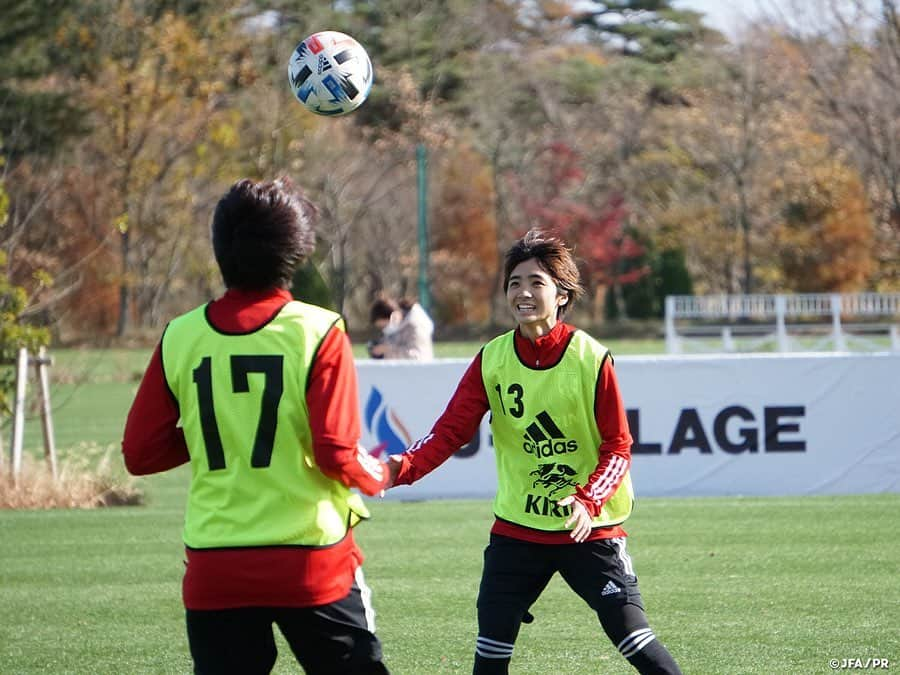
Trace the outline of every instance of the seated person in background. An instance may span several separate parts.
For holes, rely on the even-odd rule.
[[[386,327],[390,324],[393,317],[399,313],[399,306],[394,300],[384,297],[379,297],[374,300],[370,308],[370,323],[378,332],[378,336],[367,343],[367,350],[370,357],[376,359],[380,359],[385,358],[385,349],[384,344]]]
[[[434,325],[432,320],[421,305],[412,299],[405,298],[397,302],[389,298],[381,297],[375,300],[370,309],[370,319],[373,326],[381,331],[380,338],[369,343],[368,350],[370,357],[378,359],[400,359],[430,361],[433,357],[433,335]]]

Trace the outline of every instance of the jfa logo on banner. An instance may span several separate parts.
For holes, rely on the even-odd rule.
[[[377,457],[403,453],[412,442],[411,436],[394,410],[388,406],[380,390],[373,386],[369,395],[365,408],[365,421],[368,432],[377,440],[377,445],[370,449],[370,454]]]

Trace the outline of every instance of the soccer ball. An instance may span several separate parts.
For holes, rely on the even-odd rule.
[[[368,97],[373,81],[373,71],[370,59],[366,51],[353,37],[337,31],[322,31],[310,35],[299,43],[291,56],[288,67],[289,83],[296,98],[309,110],[319,115],[334,116],[346,114],[358,108]]]

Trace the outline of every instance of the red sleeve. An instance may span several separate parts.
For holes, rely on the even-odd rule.
[[[413,444],[402,456],[402,464],[394,484],[410,484],[426,475],[445,461],[462,446],[469,442],[478,430],[481,420],[489,408],[489,402],[485,391],[481,374],[481,353],[479,352],[464,374],[445,410],[427,435]]]
[[[349,339],[344,331],[335,326],[328,333],[320,346],[311,370],[306,395],[315,459],[318,466],[325,475],[349,487],[358,488],[367,495],[377,494],[384,488],[389,476],[385,463],[371,456],[359,443],[361,431],[357,375]]]
[[[603,363],[598,376],[597,391],[595,401],[595,415],[602,442],[598,450],[598,464],[584,485],[579,487],[575,495],[586,507],[592,516],[597,516],[605,502],[610,498],[621,483],[630,466],[632,440],[625,410],[611,358],[606,358]]]
[[[163,372],[160,345],[157,345],[145,372],[127,417],[122,444],[122,450],[126,468],[132,475],[144,475],[166,471],[189,461],[189,455],[182,430],[176,425],[180,416],[177,404],[169,389]]]

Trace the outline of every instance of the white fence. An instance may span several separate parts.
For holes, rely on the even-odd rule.
[[[900,351],[900,293],[870,293],[836,294],[670,296],[665,300],[665,331],[667,352],[675,354],[691,351],[752,351],[773,347],[779,352],[802,351]],[[739,347],[738,338],[743,338],[743,349]]]
[[[897,411],[900,354],[845,354],[770,354],[699,356],[617,357],[616,369],[634,439],[632,472],[637,494],[662,496],[843,494],[900,491],[900,416]],[[429,363],[360,361],[358,365],[364,429],[363,443],[378,454],[402,452],[411,442],[424,436],[444,409],[469,361],[456,359]],[[494,495],[496,478],[495,457],[487,418],[474,438],[443,465],[417,483],[388,491],[388,498],[411,499],[486,497]]]

